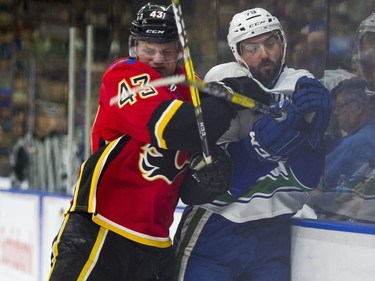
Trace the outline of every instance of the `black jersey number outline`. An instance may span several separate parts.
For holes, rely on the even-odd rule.
[[[131,85],[124,79],[119,82],[118,87],[118,97],[119,95],[118,103],[120,107],[122,107],[127,104],[131,105],[137,102],[137,95],[141,98],[148,98],[152,96],[157,95],[157,90],[151,86],[147,86],[150,80],[150,75],[146,74],[139,75],[130,77]],[[135,93],[130,90],[136,87],[143,87],[145,88]]]

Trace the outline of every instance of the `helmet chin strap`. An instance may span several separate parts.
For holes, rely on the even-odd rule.
[[[240,64],[246,67],[249,72],[251,76],[251,79],[252,77],[253,79],[252,74],[249,67],[245,61],[240,55],[238,60],[239,64]]]

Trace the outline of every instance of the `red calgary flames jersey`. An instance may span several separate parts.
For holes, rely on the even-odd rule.
[[[127,94],[131,88],[147,84],[152,80],[161,78],[160,74],[150,67],[131,58],[119,59],[109,66],[103,77],[100,95],[99,107],[92,131],[92,146],[94,154],[82,165],[80,176],[74,195],[71,211],[85,211],[93,214],[93,221],[127,238],[142,244],[159,247],[167,247],[171,245],[169,234],[169,228],[173,221],[173,215],[178,197],[178,189],[186,170],[190,154],[185,152],[169,149],[163,133],[170,120],[181,105],[183,101],[191,101],[188,87],[183,85],[155,88],[149,87],[136,93]],[[116,105],[110,105],[110,101],[117,95],[117,101]],[[179,68],[178,74],[184,74],[184,68]]]

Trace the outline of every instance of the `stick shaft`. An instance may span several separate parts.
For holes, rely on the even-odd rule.
[[[183,49],[183,54],[185,67],[186,71],[187,79],[194,83],[197,79],[196,78],[192,60],[189,49],[187,35],[184,22],[182,16],[182,12],[180,2],[179,0],[172,0],[172,4],[175,16],[179,37],[180,42]],[[207,138],[205,125],[203,119],[203,117],[200,100],[198,89],[192,85],[189,85],[190,92],[197,122],[199,134],[202,144],[202,150],[204,159],[207,164],[212,163],[212,159],[211,155],[209,151],[208,142]]]

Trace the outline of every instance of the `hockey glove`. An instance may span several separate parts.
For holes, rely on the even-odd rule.
[[[180,187],[179,194],[182,202],[188,205],[198,205],[211,202],[219,195],[227,191],[230,186],[232,175],[232,162],[227,152],[219,147],[211,148],[211,150],[213,157],[213,162],[207,166],[201,154],[197,154],[192,157],[190,168]]]
[[[211,164],[203,166],[201,165],[202,161],[202,155],[200,154],[193,156],[190,167],[192,171],[192,176],[196,181],[198,186],[202,189],[207,191],[211,191],[217,193],[221,193],[226,192],[229,188],[231,180],[232,174],[232,162],[228,152],[219,146],[216,146],[212,152],[213,161]]]
[[[331,96],[329,92],[317,78],[309,78],[304,76],[299,79],[296,85],[295,91],[292,97],[293,103],[301,110],[302,114],[311,118],[308,122],[310,123],[308,141],[313,148],[318,148],[321,144],[323,142],[324,134],[328,126],[331,114]]]
[[[307,139],[307,134],[305,131],[306,122],[300,110],[288,100],[284,101],[280,102],[272,107],[272,113],[266,114],[255,124],[248,137],[244,141],[248,144],[244,146],[252,157],[261,161],[272,163],[285,159]]]

